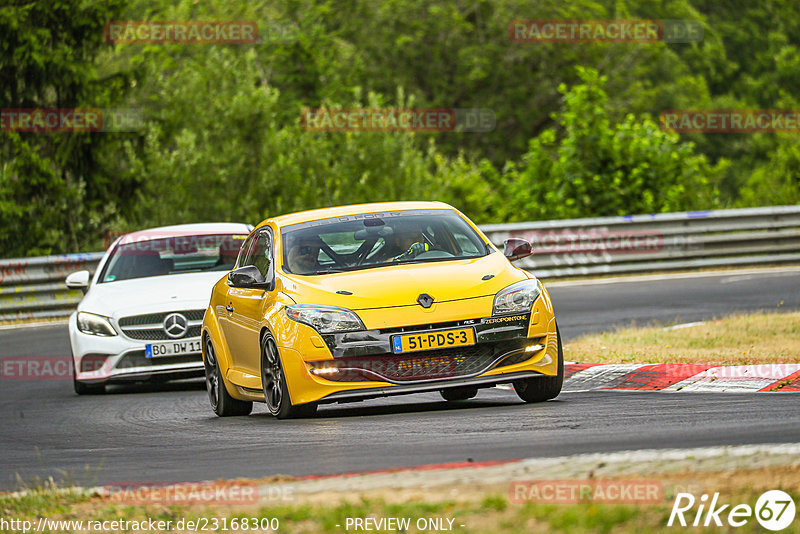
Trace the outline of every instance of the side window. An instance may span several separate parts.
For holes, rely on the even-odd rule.
[[[465,232],[465,228],[460,227],[460,225],[452,224],[449,220],[444,223],[445,230],[444,234],[448,236],[448,242],[452,242],[452,245],[447,248],[455,247],[454,253],[459,256],[477,256],[482,255],[473,235],[472,239]]]
[[[461,232],[455,234],[456,239],[459,246],[461,250],[464,255],[479,255],[480,252],[476,245],[466,236]]]
[[[243,256],[240,263],[240,267],[251,265],[257,267],[263,276],[266,277],[270,269],[272,262],[272,242],[271,235],[268,229],[264,229],[251,236],[252,241],[243,248]]]
[[[257,233],[253,233],[247,237],[246,241],[242,244],[238,258],[237,267],[241,267],[247,265],[248,254],[254,243],[258,234]]]

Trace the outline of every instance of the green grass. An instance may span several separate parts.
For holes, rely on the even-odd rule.
[[[411,518],[409,533],[424,532],[415,528],[418,518],[453,518],[454,532],[471,534],[491,532],[497,534],[528,532],[599,533],[628,532],[639,534],[677,531],[666,526],[672,500],[653,505],[614,505],[591,503],[571,504],[511,503],[505,496],[494,493],[487,494],[480,500],[465,502],[426,502],[412,501],[399,504],[363,498],[355,502],[262,507],[248,510],[230,510],[226,506],[212,507],[119,506],[72,492],[41,489],[20,497],[0,496],[0,512],[4,518],[35,519],[42,515],[51,518],[95,520],[141,520],[147,518],[170,520],[227,517],[229,524],[232,518],[278,519],[280,526],[278,532],[307,533],[344,533],[347,518]],[[745,489],[726,502],[754,503],[759,493]],[[750,524],[735,531],[744,533],[761,531],[754,519]],[[783,532],[799,532],[796,524]],[[701,532],[715,529],[692,529]]]
[[[0,517],[27,518],[35,518],[41,516],[52,516],[66,514],[77,504],[86,502],[91,499],[87,494],[76,491],[41,488],[27,490],[21,496],[0,495]]]
[[[800,362],[800,312],[783,313],[762,313],[737,315],[707,322],[699,325],[676,329],[667,329],[663,326],[630,327],[584,337],[564,345],[565,357],[568,361],[606,363],[690,363],[724,365],[737,365]]]

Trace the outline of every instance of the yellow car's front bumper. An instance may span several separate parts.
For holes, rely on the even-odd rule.
[[[376,397],[432,391],[458,387],[488,387],[499,384],[512,382],[516,380],[546,376],[556,376],[558,369],[556,334],[547,335],[547,346],[527,361],[488,370],[475,376],[463,378],[450,378],[415,381],[407,383],[394,383],[375,381],[351,382],[338,382],[314,375],[296,351],[283,354],[285,372],[293,378],[289,381],[292,400],[298,404],[310,402],[335,402],[349,400],[362,400]]]
[[[295,404],[336,402],[460,387],[488,387],[521,379],[556,375],[558,371],[558,343],[555,320],[548,297],[539,299],[530,313],[511,317],[485,317],[445,323],[433,323],[423,327],[385,328],[352,333],[320,336],[309,327],[301,343],[296,336],[293,344],[279,347],[291,400]],[[398,354],[392,352],[391,339],[400,333],[429,332],[461,326],[475,328],[476,344],[472,346]]]

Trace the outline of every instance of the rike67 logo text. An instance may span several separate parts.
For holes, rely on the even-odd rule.
[[[780,531],[790,526],[794,520],[796,511],[794,501],[790,495],[780,490],[771,490],[762,494],[758,499],[754,508],[747,504],[733,505],[721,502],[719,493],[714,493],[710,500],[708,494],[703,494],[698,500],[691,493],[679,493],[676,498],[671,511],[667,526],[721,527],[725,526],[734,527],[740,527],[745,525],[755,517],[757,521],[763,528],[773,531]]]

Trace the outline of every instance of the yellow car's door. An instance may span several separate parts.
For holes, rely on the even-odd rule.
[[[260,332],[269,294],[264,287],[234,287],[228,288],[225,311],[220,321],[232,358],[232,368],[260,378],[261,373]],[[255,266],[263,277],[266,277],[273,263],[272,238],[270,230],[266,228],[256,233],[251,242],[245,249],[238,267]]]

